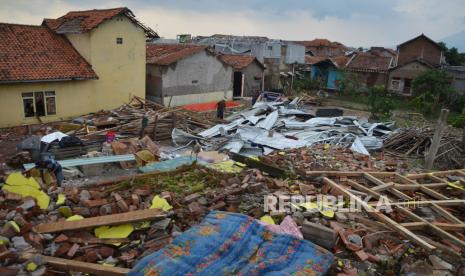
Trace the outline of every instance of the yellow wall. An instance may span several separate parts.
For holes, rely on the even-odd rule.
[[[0,84],[0,127],[17,126],[15,125],[38,123],[37,119],[24,117],[22,98],[21,92],[48,91],[55,91],[57,115],[40,118],[43,122],[65,119],[104,109],[109,109],[117,107],[129,101],[133,95],[145,98],[145,35],[143,30],[135,25],[123,15],[107,21],[89,33],[67,35],[73,45],[92,66],[99,78],[98,80],[88,80],[52,82],[5,84]],[[116,44],[116,37],[123,37],[123,44]]]

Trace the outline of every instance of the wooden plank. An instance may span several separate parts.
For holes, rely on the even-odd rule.
[[[440,116],[437,122],[434,133],[432,142],[425,159],[425,168],[429,170],[433,169],[433,164],[440,146],[440,142],[443,134],[443,130],[447,124],[447,118],[449,113],[449,109],[442,109],[441,112]]]
[[[455,244],[462,247],[463,248],[465,248],[465,241],[460,240],[460,239],[453,235],[443,230],[437,226],[433,224],[432,224],[425,219],[419,216],[407,209],[399,206],[395,208],[410,218],[419,222],[422,222],[427,224],[430,231],[433,232],[440,237],[444,239],[449,240]]]
[[[34,230],[38,233],[50,233],[69,230],[76,230],[86,228],[102,226],[108,226],[121,224],[125,223],[136,222],[145,220],[160,219],[166,218],[166,214],[157,209],[149,209],[145,210],[140,210],[129,212],[95,217],[89,218],[85,218],[81,220],[73,221],[62,221],[43,224],[40,224],[34,227]]]
[[[381,185],[371,188],[372,190],[376,191],[380,192],[378,191],[383,191],[395,185],[393,182],[391,182]]]
[[[369,206],[366,202],[351,193],[344,188],[328,178],[324,177],[323,180],[324,183],[329,185],[333,188],[337,190],[345,196],[354,200],[367,211],[368,215],[369,215],[385,223],[392,229],[396,231],[413,242],[428,250],[435,250],[436,248],[423,240],[417,236],[412,232],[406,228],[396,222],[382,213]]]
[[[66,271],[72,271],[77,272],[88,273],[96,275],[108,276],[117,275],[126,275],[131,269],[117,267],[107,266],[91,263],[66,259],[47,256],[41,254],[41,259],[46,263],[52,267]],[[33,258],[34,254],[23,254],[20,259],[27,260]]]
[[[433,222],[432,224],[442,229],[442,230],[451,231],[464,231],[465,229],[465,225],[459,224],[442,223],[438,222]],[[410,230],[421,230],[428,226],[428,223],[420,222],[409,222],[405,223],[400,224]]]

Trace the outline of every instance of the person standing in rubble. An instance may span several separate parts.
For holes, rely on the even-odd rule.
[[[44,178],[42,173],[44,169],[46,169],[51,173],[53,173],[56,179],[58,187],[59,185],[60,187],[64,179],[64,177],[62,167],[56,160],[50,159],[48,159],[44,161],[39,161],[35,163],[35,168],[39,169],[41,172],[42,179]]]
[[[217,103],[217,118],[222,119],[224,118],[224,112],[226,107],[226,103],[224,99],[223,99]]]

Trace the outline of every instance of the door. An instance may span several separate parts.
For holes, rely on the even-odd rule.
[[[233,97],[242,97],[243,83],[243,76],[242,72],[234,72],[233,89]]]

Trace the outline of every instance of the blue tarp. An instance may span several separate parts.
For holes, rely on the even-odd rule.
[[[247,275],[321,275],[326,273],[333,260],[333,255],[324,249],[306,240],[299,239],[289,235],[274,233],[268,230],[256,220],[250,217],[240,214],[216,211],[211,211],[201,223],[188,230],[176,238],[173,242],[162,249],[142,259],[128,275]]]
[[[179,157],[172,159],[168,160],[149,164],[143,167],[140,167],[139,170],[144,173],[156,171],[164,172],[171,171],[175,170],[175,169],[184,165],[190,165],[196,160],[195,156],[191,157],[192,156],[181,156],[183,157]]]

